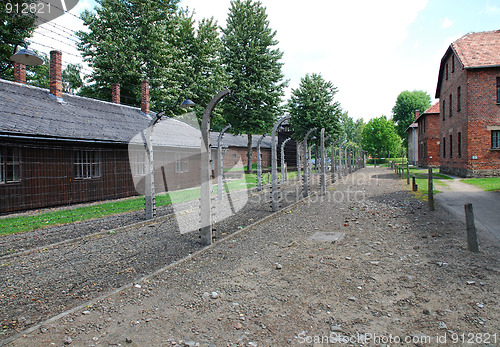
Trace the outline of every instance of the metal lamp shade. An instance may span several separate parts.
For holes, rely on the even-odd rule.
[[[22,49],[10,57],[10,60],[27,66],[34,66],[43,64],[43,60],[39,57],[32,51],[28,49]]]

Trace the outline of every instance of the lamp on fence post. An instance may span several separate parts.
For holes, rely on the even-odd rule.
[[[262,169],[261,150],[261,145],[262,141],[266,135],[267,134],[263,134],[259,139],[257,143],[257,190],[260,191],[262,190]]]
[[[286,175],[286,168],[284,164],[285,162],[285,157],[284,152],[286,144],[293,138],[287,138],[286,140],[282,142],[281,149],[281,183],[284,183]]]
[[[272,172],[272,208],[273,212],[278,211],[278,202],[277,179],[277,142],[276,133],[281,124],[292,117],[288,115],[283,117],[275,123],[272,130],[271,139],[271,150]],[[283,162],[282,165],[283,167]]]
[[[145,187],[145,212],[147,221],[156,217],[155,193],[154,172],[154,161],[153,150],[152,135],[154,127],[165,114],[167,110],[171,110],[175,108],[174,106],[155,114],[155,115],[150,121],[146,130],[145,139],[146,155],[145,160],[146,164]],[[192,101],[186,98],[178,107],[185,109],[195,105],[196,104]]]
[[[222,138],[224,134],[227,130],[231,128],[231,124],[230,124],[225,127],[221,131],[218,136],[217,143],[217,155],[218,167],[217,165],[218,173],[218,200],[222,200],[223,190],[223,167],[222,146]]]
[[[302,145],[304,148],[304,168],[303,177],[304,181],[303,188],[304,186],[303,196],[306,197],[309,195],[308,192],[309,187],[308,186],[308,177],[309,173],[308,168],[309,164],[308,151],[307,139],[310,134],[314,131],[318,129],[317,128],[313,128],[308,131],[304,137],[304,139]]]
[[[231,93],[229,88],[218,93],[208,104],[203,114],[201,132],[202,130],[201,159],[201,197],[200,201],[201,219],[201,225],[200,229],[201,233],[201,243],[204,245],[210,245],[212,242],[212,227],[211,204],[211,197],[212,183],[211,176],[210,139],[209,135],[210,127],[210,123],[213,110],[216,106],[223,98]]]

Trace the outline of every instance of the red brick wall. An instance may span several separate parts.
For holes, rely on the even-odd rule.
[[[467,134],[468,138],[468,150],[470,162],[470,168],[473,175],[493,175],[500,176],[500,151],[491,150],[491,130],[486,129],[489,126],[500,126],[500,104],[496,104],[496,78],[500,76],[500,68],[492,68],[488,69],[468,70],[467,94],[468,114],[469,121]],[[478,159],[470,159],[475,155]]]
[[[224,168],[238,167],[239,165],[246,166],[248,161],[247,158],[247,148],[237,147],[229,147],[227,151],[223,154],[223,164]],[[271,158],[270,149],[266,148],[261,149],[262,157],[262,166],[264,170],[271,165]],[[256,148],[253,148],[252,155],[252,163],[257,163],[257,152]],[[241,160],[242,164],[237,164]]]
[[[440,163],[440,155],[439,151],[440,147],[440,121],[439,114],[434,113],[432,114],[424,114],[418,119],[419,131],[419,153],[418,165],[426,167],[439,167]]]
[[[449,67],[448,80],[446,80],[446,71],[443,75],[440,98],[440,149],[441,171],[463,176],[481,176],[500,175],[500,151],[491,151],[491,131],[487,130],[487,126],[500,126],[500,106],[496,102],[496,77],[500,77],[500,68],[494,68],[462,70],[455,57],[455,71],[452,72],[451,55],[447,61]],[[461,110],[457,108],[457,87],[461,86]],[[458,133],[461,133],[461,155],[459,158],[458,143]],[[443,137],[446,137],[446,154],[443,158]],[[450,93],[453,97],[452,108],[453,114],[450,118]],[[450,135],[452,136],[453,156],[450,158]]]

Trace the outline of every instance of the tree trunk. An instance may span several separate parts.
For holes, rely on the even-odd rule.
[[[247,134],[248,138],[247,153],[247,164],[248,162],[246,173],[250,174],[252,171],[252,134]]]

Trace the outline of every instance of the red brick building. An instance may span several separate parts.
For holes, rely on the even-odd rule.
[[[440,120],[439,116],[440,112],[440,104],[437,102],[417,117],[415,121],[418,125],[418,165],[425,167],[440,167],[440,154],[439,150],[440,146]]]
[[[441,61],[437,87],[435,96],[440,99],[440,159],[441,171],[466,177],[487,176],[500,176],[500,30],[486,32],[470,33],[452,43],[447,50]]]

